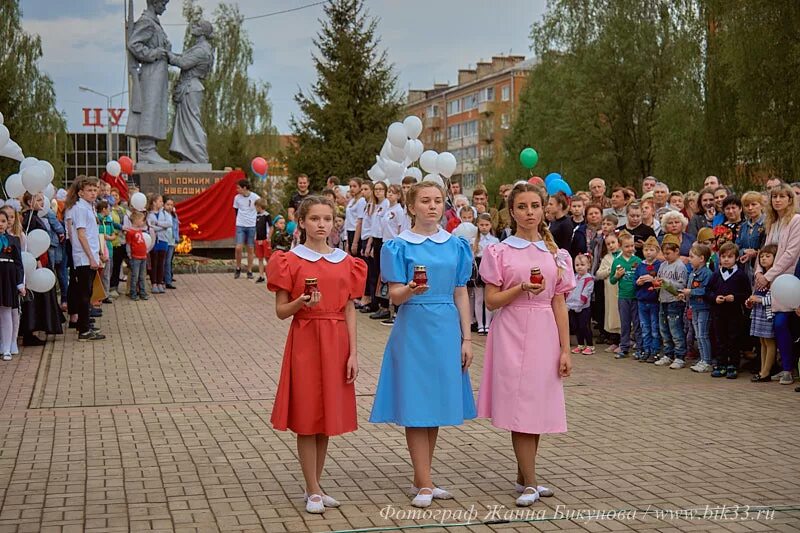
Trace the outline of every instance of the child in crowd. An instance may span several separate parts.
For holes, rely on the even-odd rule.
[[[754,382],[771,382],[771,370],[775,362],[777,351],[774,327],[774,318],[771,306],[771,300],[772,296],[769,287],[765,289],[757,290],[746,300],[745,305],[751,309],[751,320],[750,335],[759,338],[761,350],[761,370],[750,379]],[[773,266],[777,249],[777,245],[769,244],[760,249],[758,253],[758,262],[764,272],[768,271]]]
[[[464,206],[460,208],[459,213],[460,224],[452,231],[452,234],[466,239],[471,242],[478,236],[478,230],[474,223],[475,219],[475,214],[473,208],[469,206]]]
[[[288,251],[291,247],[292,239],[291,235],[287,232],[286,226],[286,222],[283,216],[277,215],[273,220],[273,226],[271,239],[271,247],[273,251]]]
[[[714,231],[710,228],[704,227],[699,230],[697,235],[696,244],[701,244],[709,247],[711,254],[705,265],[713,272],[715,271],[718,265],[718,262],[715,250],[715,242]]]
[[[720,269],[712,275],[707,290],[708,299],[711,303],[712,318],[717,338],[717,363],[712,372],[712,377],[725,377],[736,380],[743,344],[742,332],[745,328],[742,306],[752,291],[744,269],[736,265],[739,254],[738,247],[732,242],[726,242],[719,249]]]
[[[620,326],[620,321],[619,310],[617,302],[618,298],[618,285],[610,282],[611,270],[614,259],[619,255],[619,244],[618,237],[613,232],[606,236],[604,242],[605,253],[596,273],[595,278],[597,281],[604,280],[604,329],[608,334],[610,343],[606,351],[614,354],[618,349]]]
[[[126,241],[128,249],[128,253],[131,272],[129,278],[130,298],[135,301],[148,299],[145,283],[146,266],[148,254],[147,245],[143,234],[146,230],[144,213],[139,211],[132,211],[129,217],[131,226],[126,230]]]
[[[0,210],[0,353],[3,361],[12,361],[12,347],[15,343],[18,326],[14,328],[13,314],[19,314],[19,295],[24,296],[26,293],[20,243],[19,239],[7,233],[8,223],[8,215]]]
[[[344,228],[345,218],[343,214],[337,214],[334,223],[334,229],[331,234],[329,241],[332,248],[343,249],[346,242],[346,232],[344,232]]]
[[[575,354],[593,355],[595,350],[591,326],[591,299],[594,288],[594,279],[589,270],[591,266],[590,256],[586,254],[579,254],[574,261],[576,284],[566,299],[570,324],[570,329],[576,336],[578,345],[570,351]]]
[[[480,264],[484,251],[489,245],[499,243],[499,239],[492,234],[492,228],[491,215],[488,213],[483,213],[478,216],[477,225],[478,231],[474,239],[473,246],[473,253],[475,261],[472,284],[474,287],[474,312],[476,317],[478,328],[478,334],[483,336],[488,334],[490,324],[494,313],[485,307],[485,285],[479,274]]]
[[[619,236],[621,254],[616,257],[612,263],[610,279],[612,285],[618,285],[618,305],[621,328],[621,339],[619,348],[615,355],[618,360],[627,357],[632,346],[632,337],[635,337],[638,344],[636,351],[636,358],[638,359],[641,346],[641,333],[635,287],[635,272],[641,261],[635,254],[634,236],[626,232],[622,232]]]
[[[691,371],[703,373],[712,371],[712,361],[710,337],[710,307],[706,299],[707,288],[712,276],[712,272],[706,265],[711,255],[711,249],[703,244],[694,244],[691,249],[689,257],[692,270],[688,277],[687,286],[680,294],[682,300],[688,303],[692,313],[692,325],[700,354],[700,361],[691,367]]]
[[[659,287],[659,323],[664,355],[672,361],[669,367],[673,369],[679,369],[685,366],[687,346],[684,330],[684,322],[685,304],[678,297],[687,286],[688,278],[688,271],[680,256],[680,245],[675,236],[671,235],[665,235],[661,248],[664,260],[659,266],[656,279]],[[645,361],[656,363],[655,355]],[[645,362],[643,358],[639,362]]]
[[[110,284],[113,265],[113,242],[116,237],[113,220],[111,216],[109,203],[105,200],[98,200],[95,207],[97,212],[97,219],[99,232],[106,248],[107,253],[105,263],[103,267],[101,280],[106,296],[102,303],[109,304],[113,302],[110,296]]]
[[[651,236],[644,241],[642,248],[644,259],[638,266],[635,273],[636,283],[636,295],[641,331],[641,337],[637,337],[637,342],[641,351],[639,359],[647,361],[652,360],[659,366],[672,363],[672,359],[665,354],[660,360],[655,360],[661,349],[661,341],[659,329],[659,307],[657,287],[653,282],[656,280],[661,263],[657,258],[660,251],[659,243],[655,237]]]
[[[256,257],[258,261],[258,268],[259,276],[254,283],[261,283],[265,282],[265,264],[271,254],[271,245],[269,233],[270,231],[270,214],[266,211],[267,207],[266,199],[260,198],[255,202],[256,216],[256,224],[255,247]]]

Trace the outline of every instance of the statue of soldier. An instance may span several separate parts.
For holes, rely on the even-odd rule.
[[[135,23],[128,36],[127,48],[129,53],[129,71],[131,75],[130,94],[130,110],[125,134],[138,138],[138,158],[140,162],[163,164],[169,163],[156,152],[156,142],[167,138],[168,124],[168,61],[171,45],[157,17],[164,13],[168,0],[147,0],[147,6],[141,16]]]
[[[169,64],[182,68],[180,76],[174,88],[173,98],[176,108],[172,140],[170,148],[171,153],[180,157],[183,162],[200,163],[208,163],[207,136],[201,121],[201,110],[204,88],[202,82],[211,70],[214,62],[213,48],[210,42],[213,32],[213,26],[207,20],[201,20],[191,26],[191,33],[195,38],[194,44],[182,54],[169,53]]]

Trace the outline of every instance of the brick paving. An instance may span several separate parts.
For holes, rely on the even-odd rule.
[[[454,491],[457,500],[434,503],[427,516],[407,516],[410,466],[401,429],[367,422],[388,328],[359,317],[360,378],[357,386],[360,430],[332,440],[324,486],[344,504],[317,517],[303,512],[302,479],[291,434],[273,431],[268,423],[288,323],[274,317],[274,298],[261,286],[225,274],[181,275],[178,290],[137,303],[123,298],[106,309],[98,324],[110,337],[102,343],[77,343],[74,333],[0,366],[0,531],[335,531],[427,525],[434,531],[800,531],[800,394],[778,384],[751,384],[747,373],[736,382],[613,359],[609,354],[576,357],[574,376],[567,381],[569,433],[544,437],[537,475],[557,493],[532,507],[528,515],[514,516],[513,459],[509,436],[481,420],[442,430],[434,468],[435,482]],[[472,379],[476,390],[481,371],[483,339],[476,337]],[[625,517],[596,519],[576,513],[630,511]],[[726,519],[701,518],[706,508],[727,507]],[[758,505],[777,508],[772,517],[756,517]],[[674,516],[654,515],[655,509],[684,512]],[[506,523],[481,524],[486,518]]]

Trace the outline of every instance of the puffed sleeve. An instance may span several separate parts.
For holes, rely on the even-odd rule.
[[[273,253],[267,265],[267,290],[274,292],[283,290],[291,293],[294,285],[289,263],[289,252],[278,251]]]
[[[398,239],[393,239],[383,244],[381,251],[380,265],[381,267],[381,276],[386,283],[400,283],[405,284],[410,281],[406,267],[405,260],[405,247],[402,240]]]
[[[488,246],[484,251],[482,257],[479,271],[481,278],[485,283],[497,286],[502,286],[504,281],[501,263],[501,244],[497,243]]]
[[[362,297],[364,294],[367,275],[367,265],[362,259],[350,257],[349,255],[348,260],[350,263],[350,278],[349,299],[356,299]]]
[[[555,258],[558,268],[561,273],[559,278],[556,283],[555,294],[566,294],[572,291],[576,287],[576,282],[571,255],[564,249],[559,249],[556,254]]]
[[[458,262],[456,280],[456,286],[461,287],[466,286],[467,282],[471,279],[473,268],[473,256],[470,244],[467,240],[461,237],[452,237],[457,239],[458,249]]]

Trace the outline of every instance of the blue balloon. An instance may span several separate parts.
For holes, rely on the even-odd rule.
[[[553,173],[548,174],[545,178],[545,185],[548,186],[551,181],[554,180],[562,180],[562,176],[558,173],[553,172]]]
[[[547,193],[551,196],[559,192],[563,192],[568,196],[572,196],[572,192],[570,186],[562,179],[552,179],[546,186]]]

